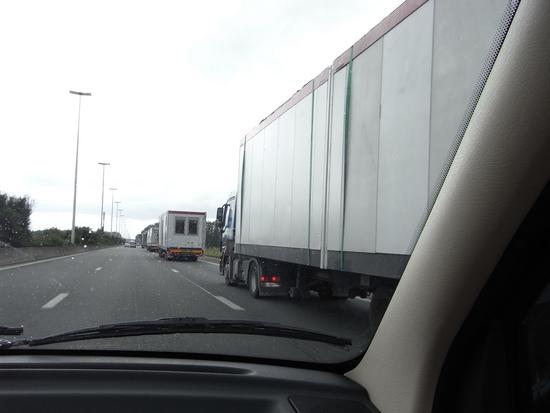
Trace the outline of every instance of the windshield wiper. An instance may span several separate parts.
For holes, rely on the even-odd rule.
[[[96,327],[86,328],[40,338],[34,338],[15,340],[0,340],[0,349],[4,349],[22,346],[37,346],[84,340],[147,335],[187,333],[241,334],[280,337],[314,341],[346,347],[352,344],[351,339],[322,333],[311,330],[297,328],[276,323],[267,323],[255,321],[229,320],[211,320],[203,318],[184,317],[186,318],[166,318],[155,320],[126,322],[111,324],[100,325]]]
[[[23,326],[18,327],[4,326],[0,326],[0,335],[21,335],[23,332]]]

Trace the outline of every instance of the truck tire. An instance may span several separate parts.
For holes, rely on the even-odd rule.
[[[288,292],[291,300],[299,300],[302,296],[300,289],[297,287],[294,286],[290,288]]]
[[[252,297],[256,299],[260,297],[259,286],[259,271],[258,264],[255,260],[251,260],[248,271],[247,284],[249,292]]]

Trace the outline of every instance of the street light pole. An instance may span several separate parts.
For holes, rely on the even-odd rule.
[[[115,201],[116,207],[115,224],[115,232],[118,232],[118,221],[119,207],[120,201]]]
[[[104,203],[104,184],[105,170],[105,166],[111,165],[109,164],[111,163],[99,162],[97,163],[102,166],[102,184],[101,203],[100,224],[100,228],[103,233],[104,229],[104,207],[103,209]]]
[[[120,227],[119,229],[122,233],[122,227],[124,223],[122,219],[122,218],[126,216],[124,214],[120,214],[119,217],[119,221]],[[124,228],[125,235],[122,238],[126,239],[127,238],[126,233],[126,228]],[[122,211],[121,209],[120,211]]]
[[[114,191],[118,189],[116,188],[109,188],[110,192],[111,190],[112,198],[111,213],[110,230],[111,234],[113,231],[113,218],[114,200]]]
[[[119,232],[120,234],[121,228],[121,217],[124,215],[122,214],[123,210],[122,209],[118,209],[117,226],[117,232]]]
[[[71,91],[69,91],[70,94],[74,94],[79,96],[78,116],[77,137],[76,150],[75,171],[74,184],[73,207],[72,219],[71,236],[71,244],[75,244],[75,223],[76,207],[77,185],[78,164],[79,146],[79,134],[80,124],[81,102],[81,96],[91,96],[91,93]]]

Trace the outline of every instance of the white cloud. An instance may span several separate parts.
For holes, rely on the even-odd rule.
[[[113,164],[107,169],[106,187],[117,187],[116,198],[122,202],[127,230],[132,236],[166,209],[205,209],[212,218],[216,208],[236,186],[238,145],[242,136],[398,5],[400,1],[262,1],[242,0],[198,2],[162,1],[31,1],[3,2],[0,6],[0,53],[2,57],[2,75],[0,79],[0,135],[2,154],[0,169],[0,191],[31,196],[35,203],[32,228],[70,228],[77,110],[77,97],[68,94],[69,89],[89,91],[94,95],[82,101],[77,225],[99,226],[101,169],[96,162],[104,161]],[[105,207],[108,225],[110,220],[110,194],[106,190]]]

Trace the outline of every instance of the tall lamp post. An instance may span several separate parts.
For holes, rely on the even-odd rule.
[[[101,199],[101,203],[100,224],[100,228],[103,233],[104,229],[104,221],[105,216],[104,211],[104,184],[105,170],[105,166],[109,166],[110,164],[111,163],[99,162],[97,163],[102,166],[102,180]]]
[[[122,218],[126,216],[123,214],[119,214],[119,223],[120,227],[119,229],[122,233],[122,227],[124,223],[122,219]],[[126,228],[124,228],[125,235],[123,237],[124,239],[128,238],[126,236]],[[123,210],[119,210],[120,212]]]
[[[112,198],[111,213],[110,230],[111,234],[113,231],[113,219],[114,201],[114,191],[118,190],[116,189],[118,188],[109,188],[110,192],[111,190]]]
[[[116,207],[115,224],[115,232],[118,232],[118,218],[120,209],[119,208],[120,201],[115,201]]]
[[[122,227],[121,217],[125,215],[122,214],[123,210],[124,209],[120,209],[118,210],[117,225],[117,232],[122,233],[120,232]]]
[[[75,244],[75,223],[76,207],[77,185],[78,164],[79,144],[80,115],[81,111],[81,100],[82,96],[91,96],[92,93],[72,91],[72,90],[68,92],[79,96],[78,117],[77,135],[76,152],[75,169],[74,184],[73,207],[72,217],[71,238],[71,244]]]

